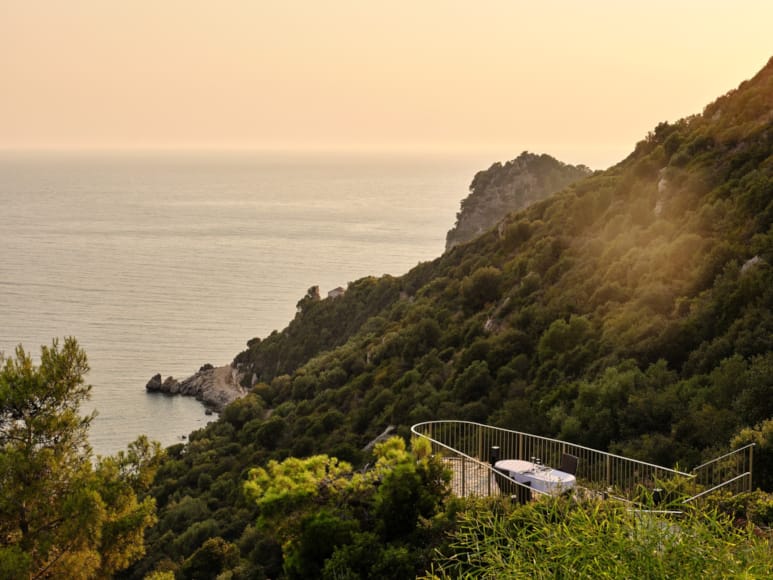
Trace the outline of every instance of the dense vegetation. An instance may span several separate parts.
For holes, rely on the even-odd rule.
[[[19,347],[14,358],[6,358],[0,353],[0,508],[0,578],[106,578],[125,568],[144,554],[143,531],[155,522],[155,501],[146,493],[160,459],[159,446],[142,437],[114,457],[100,458],[94,463],[87,441],[87,430],[92,416],[80,417],[79,408],[91,389],[83,380],[88,368],[86,356],[74,339],[66,339],[61,347],[57,341],[41,350],[41,364],[35,367],[28,353]]]
[[[286,330],[252,342],[234,361],[250,382],[251,394],[227,408],[217,422],[191,435],[189,444],[171,448],[153,487],[161,520],[148,537],[149,556],[135,572],[138,576],[156,567],[179,571],[213,537],[231,545],[235,561],[253,576],[291,574],[294,551],[283,551],[282,541],[260,525],[262,510],[242,492],[251,469],[276,461],[325,453],[358,467],[374,460],[364,446],[391,424],[405,437],[411,424],[440,417],[473,420],[561,438],[662,464],[688,467],[732,444],[759,441],[755,464],[756,484],[772,490],[773,396],[773,60],[756,77],[708,106],[703,113],[672,124],[661,123],[618,165],[577,182],[553,197],[506,217],[498,228],[398,277],[368,278],[351,283],[343,298],[320,300],[313,288],[299,303],[298,313]],[[347,550],[362,550],[354,536],[379,529],[355,519],[358,527],[342,532]],[[421,542],[404,548],[420,561]]]
[[[476,502],[460,515],[458,528],[451,543],[437,559],[427,579],[436,580],[451,578],[515,578],[532,579],[575,578],[647,578],[692,580],[696,578],[770,578],[773,574],[770,540],[758,536],[759,530],[752,525],[734,525],[729,515],[712,509],[689,509],[680,517],[634,511],[621,503],[590,500],[575,502],[560,497],[512,508],[498,501],[484,500]]]
[[[362,279],[350,285],[345,297],[334,300],[301,299],[299,313],[286,330],[251,344],[235,361],[255,380],[253,404],[275,412],[268,420],[257,414],[262,430],[274,426],[270,446],[302,455],[318,449],[337,450],[357,463],[357,450],[389,424],[404,426],[438,416],[472,419],[562,437],[666,464],[690,464],[726,445],[733,434],[773,416],[771,385],[773,218],[773,163],[771,159],[771,68],[770,64],[756,78],[707,107],[704,114],[656,127],[625,161],[503,221],[503,227],[416,268],[401,278]]]
[[[438,573],[471,572],[453,567],[454,554],[469,554],[468,540],[480,537],[511,543],[533,529],[536,543],[525,550],[538,564],[553,556],[548,547],[558,545],[564,560],[592,566],[594,556],[626,575],[658,564],[644,555],[627,570],[598,544],[580,555],[558,541],[562,527],[607,525],[610,553],[631,545],[631,522],[616,506],[533,506],[502,515],[504,527],[493,520],[470,520],[476,508],[445,496],[442,470],[420,447],[409,452],[399,439],[368,446],[389,425],[406,440],[411,423],[440,418],[467,419],[565,439],[666,465],[690,466],[729,447],[755,440],[755,484],[773,490],[773,60],[753,79],[709,105],[703,113],[671,124],[661,123],[618,165],[577,182],[555,195],[505,217],[497,228],[399,277],[367,278],[351,283],[343,297],[321,300],[313,287],[298,304],[298,314],[285,330],[251,342],[234,361],[252,392],[225,409],[217,422],[191,434],[188,444],[169,447],[147,496],[158,505],[158,524],[146,533],[147,555],[124,575],[138,579],[153,572],[155,578],[363,577],[402,578],[431,569],[434,548],[452,560],[437,559]],[[669,554],[703,570],[716,570],[707,552],[735,557],[739,573],[755,574],[763,546],[725,520],[687,519],[678,533],[701,539],[693,553],[683,545],[662,545]],[[483,545],[469,566],[494,565]],[[762,498],[756,511],[770,525],[770,500]]]
[[[227,408],[217,422],[191,435],[189,444],[172,447],[153,488],[161,520],[148,537],[149,554],[135,575],[157,568],[184,574],[186,563],[214,537],[230,546],[235,564],[222,567],[254,576],[294,575],[298,536],[287,545],[264,526],[261,508],[242,490],[252,468],[323,453],[359,467],[375,460],[364,446],[391,424],[405,437],[411,424],[440,417],[473,420],[566,439],[666,465],[690,466],[733,445],[756,440],[755,484],[773,490],[773,314],[773,60],[757,76],[708,106],[702,114],[655,127],[625,160],[503,220],[498,228],[398,277],[366,278],[350,284],[344,297],[321,300],[313,288],[298,304],[298,313],[286,330],[253,341],[234,361],[251,385],[251,394]],[[366,519],[320,511],[348,552],[364,551],[357,534],[383,534],[370,505]],[[426,542],[401,545],[413,562],[422,562]]]

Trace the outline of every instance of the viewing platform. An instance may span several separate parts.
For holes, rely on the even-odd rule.
[[[530,483],[544,471],[561,474],[560,468],[569,458],[572,478],[571,493],[588,497],[597,496],[639,504],[642,496],[648,494],[658,504],[664,483],[678,481],[685,491],[680,503],[688,504],[719,490],[735,494],[752,490],[753,443],[704,463],[688,471],[681,471],[601,451],[569,442],[467,421],[442,420],[414,424],[411,429],[413,435],[430,441],[434,453],[442,457],[452,469],[452,493],[461,497],[494,495],[505,493],[524,498],[556,493],[556,489],[543,489]],[[497,467],[498,460],[501,465],[528,465],[532,468],[522,473],[511,472]]]

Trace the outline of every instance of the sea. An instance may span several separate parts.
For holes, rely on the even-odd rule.
[[[86,378],[93,391],[82,412],[98,412],[89,432],[96,455],[115,454],[142,433],[166,446],[183,441],[188,434],[214,418],[194,399],[146,393],[145,385],[153,374],[186,378],[207,362],[216,366],[230,363],[250,339],[285,328],[296,312],[296,304],[311,286],[318,285],[322,293],[365,276],[401,275],[420,262],[438,257],[475,172],[493,161],[462,154],[251,152],[27,152],[0,152],[0,350],[10,357],[19,343],[39,361],[40,347],[73,335],[87,353],[91,369]]]

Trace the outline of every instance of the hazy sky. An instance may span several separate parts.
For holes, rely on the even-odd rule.
[[[624,157],[655,123],[702,111],[703,106],[757,72],[773,54],[773,0],[529,0],[386,0],[0,0],[0,148],[126,148],[165,147],[305,149],[394,148],[490,152],[496,158],[512,158],[524,149],[550,153],[564,160],[602,168]]]

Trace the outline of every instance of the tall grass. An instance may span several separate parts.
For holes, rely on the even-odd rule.
[[[691,509],[678,515],[633,510],[617,502],[591,500],[578,503],[566,498],[556,498],[511,508],[501,503],[483,500],[460,516],[459,525],[447,549],[439,554],[425,579],[463,578],[608,578],[612,579],[705,578],[773,578],[773,557],[769,538],[755,536],[753,526],[735,527],[729,518],[716,512]]]

